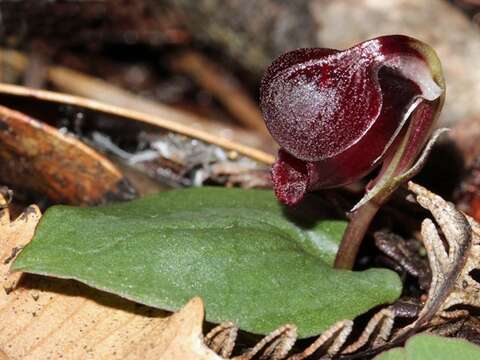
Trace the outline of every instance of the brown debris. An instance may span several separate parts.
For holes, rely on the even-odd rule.
[[[261,148],[270,151],[274,148],[270,136],[267,136],[265,125],[256,105],[246,98],[237,105],[238,100],[231,100],[234,104],[234,111],[244,113],[243,117],[253,118],[257,128],[263,127],[263,134],[247,130],[235,125],[227,124],[211,118],[205,118],[141,96],[99,78],[68,68],[51,64],[45,68],[47,79],[58,89],[67,93],[93,99],[104,103],[139,111],[202,131],[256,148]],[[30,66],[30,62],[26,55],[18,51],[9,49],[0,49],[0,66],[10,69],[19,75],[23,75]]]
[[[168,117],[159,117],[150,114],[113,105],[86,98],[60,93],[49,91],[33,89],[15,85],[0,83],[0,94],[4,94],[11,97],[17,96],[22,99],[52,103],[64,106],[71,106],[80,111],[92,111],[125,121],[134,121],[155,126],[160,130],[162,130],[191,138],[200,140],[206,143],[218,146],[229,152],[243,155],[262,164],[272,164],[275,159],[272,155],[243,144],[231,141],[223,137],[204,131],[173,121]]]
[[[400,236],[388,231],[384,230],[373,233],[376,247],[380,249],[384,254],[394,261],[397,266],[394,268],[400,272],[405,272],[418,279],[420,290],[426,290],[429,288],[431,280],[431,275],[426,258],[421,255],[421,244],[415,239],[409,239],[407,240]]]
[[[198,52],[189,51],[179,55],[173,59],[172,64],[173,69],[187,74],[194,78],[197,82],[220,101],[238,121],[246,127],[252,129],[265,136],[265,140],[271,139],[266,127],[261,113],[257,105],[247,94],[236,80],[224,69]]]
[[[194,298],[181,310],[169,317],[164,326],[155,327],[149,332],[147,337],[138,343],[136,347],[124,357],[127,359],[134,359],[185,360],[222,360],[222,358],[211,350],[204,344],[202,334],[202,328],[204,317],[204,309],[202,300],[199,298]]]
[[[430,211],[440,227],[448,245],[447,249],[434,223],[429,219],[425,219],[422,225],[422,236],[432,272],[432,281],[428,295],[428,299],[417,320],[411,327],[423,325],[435,316],[446,315],[446,311],[454,305],[461,304],[480,307],[480,285],[470,277],[470,272],[479,266],[480,250],[480,227],[473,219],[468,218],[451,204],[417,184],[410,182],[409,189],[414,192],[420,205]]]
[[[2,181],[16,187],[33,190],[46,195],[54,201],[75,204],[94,204],[116,199],[130,199],[134,197],[135,191],[111,162],[70,135],[64,135],[54,128],[35,119],[13,110],[0,106],[0,171]]]
[[[36,226],[41,216],[40,210],[35,206],[31,206],[25,210],[22,214],[12,221],[10,217],[7,200],[0,194],[0,282],[2,286],[0,288],[0,308],[4,302],[7,294],[13,290],[21,277],[20,273],[9,274],[8,270],[12,261],[21,249],[31,240]]]
[[[284,359],[292,347],[296,340],[297,334],[296,326],[287,324],[275,330],[258,342],[254,347],[244,354],[234,358],[231,360],[250,360],[260,355],[260,359],[279,360]]]
[[[238,328],[231,322],[226,322],[217,326],[210,331],[204,338],[205,344],[216,353],[225,358],[229,358],[232,353],[238,333]]]

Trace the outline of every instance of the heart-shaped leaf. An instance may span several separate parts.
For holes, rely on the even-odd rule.
[[[480,347],[462,339],[450,339],[443,337],[422,334],[413,337],[409,340],[404,348],[396,348],[383,353],[375,358],[377,360],[449,360],[453,359],[472,360],[480,359]]]
[[[147,305],[175,311],[194,296],[201,296],[205,300],[207,320],[214,322],[232,320],[245,330],[255,333],[267,333],[286,323],[296,324],[301,337],[316,335],[340,319],[351,319],[377,305],[395,300],[401,293],[401,283],[396,273],[383,269],[373,269],[361,272],[333,270],[332,265],[345,225],[344,221],[321,220],[307,204],[294,210],[280,206],[271,191],[212,188],[201,188],[172,191],[126,203],[93,208],[53,207],[44,215],[32,242],[23,250],[13,265],[14,270],[76,279],[96,288],[105,290]],[[317,197],[314,201],[316,207],[322,206]]]

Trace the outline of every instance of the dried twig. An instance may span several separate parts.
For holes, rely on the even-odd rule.
[[[230,74],[218,64],[216,64],[198,52],[188,51],[175,57],[171,63],[174,70],[178,70],[191,76],[203,87],[222,102],[227,109],[245,126],[254,130],[270,138],[264,123],[262,115],[257,106],[241,87],[231,74]]]
[[[132,114],[136,111],[149,114],[147,122],[162,127],[171,123],[178,124],[182,128],[191,128],[196,134],[207,133],[219,137],[223,137],[232,141],[243,143],[249,146],[262,147],[266,138],[236,126],[227,125],[211,119],[206,119],[142,97],[131,92],[111,84],[101,79],[93,77],[65,67],[50,65],[47,69],[47,78],[59,89],[74,95],[89,97],[91,102],[85,104],[85,99],[79,102],[79,98],[71,97],[63,100],[76,100],[71,104],[86,107],[85,105],[95,106],[96,101],[132,110]],[[4,63],[22,73],[28,68],[29,60],[25,55],[17,51],[0,49],[0,64]],[[48,95],[39,91],[37,98],[44,98]],[[178,131],[184,135],[188,134]],[[201,139],[199,136],[192,136]]]
[[[129,109],[103,103],[98,101],[76,96],[49,91],[33,89],[15,85],[0,83],[0,93],[22,97],[38,99],[63,105],[68,105],[77,107],[144,123],[159,127],[166,130],[200,140],[249,157],[261,163],[268,164],[273,164],[275,157],[262,151],[237,143],[207,132],[173,121],[168,118],[160,117]]]
[[[214,328],[204,337],[204,341],[207,346],[221,356],[226,358],[230,357],[233,350],[238,333],[238,327],[235,326],[233,322],[226,322]]]
[[[279,360],[284,359],[292,347],[296,340],[297,336],[297,330],[295,326],[286,324],[266,336],[250,350],[241,356],[235,357],[231,360],[250,360],[260,355],[260,359]]]

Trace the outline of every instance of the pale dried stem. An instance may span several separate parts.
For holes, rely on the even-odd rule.
[[[207,346],[215,352],[221,356],[225,358],[229,358],[233,350],[238,333],[238,327],[232,322],[227,322],[219,325],[214,328],[204,337],[204,341]]]
[[[367,344],[374,332],[377,332],[377,336],[375,338],[373,343],[374,347],[380,346],[387,341],[393,327],[394,318],[394,314],[390,309],[386,308],[376,313],[370,320],[367,325],[364,329],[361,335],[357,340],[342,351],[342,354],[349,354],[357,351]]]

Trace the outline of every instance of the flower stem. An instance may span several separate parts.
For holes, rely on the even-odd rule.
[[[340,269],[351,270],[353,266],[359,250],[360,245],[364,237],[373,218],[379,209],[380,205],[374,201],[369,201],[357,209],[350,214],[350,221],[344,234],[335,259],[334,267]]]
[[[377,184],[381,184],[380,191],[349,214],[350,221],[344,234],[337,253],[334,265],[335,268],[351,270],[353,266],[359,250],[360,245],[364,237],[373,218],[381,206],[386,203],[395,190],[403,183],[405,183],[418,173],[423,167],[438,137],[448,129],[441,128],[435,131],[435,132],[424,148],[421,155],[413,165],[411,163],[415,160],[415,156],[410,156],[409,161],[400,168],[398,166],[403,150],[403,146],[400,146],[400,150],[388,163],[388,167],[382,170],[378,176]],[[408,134],[404,137],[404,141],[408,140]],[[400,173],[400,175],[395,175],[395,172]],[[382,183],[382,178],[387,179]],[[368,191],[372,192],[372,188]]]

